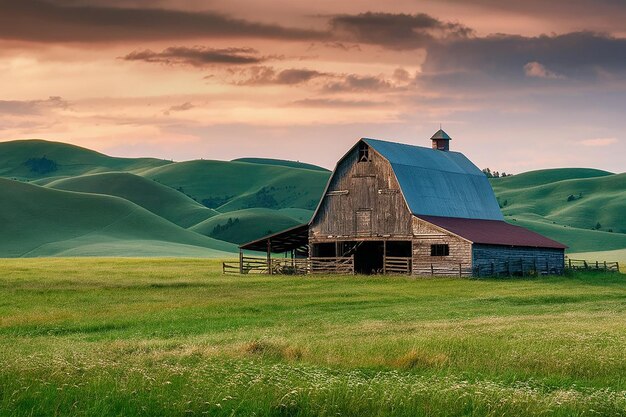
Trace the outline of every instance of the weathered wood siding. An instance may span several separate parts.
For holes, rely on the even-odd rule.
[[[370,147],[369,152],[370,162],[358,162],[358,151],[356,147],[338,166],[331,180],[327,194],[323,198],[319,209],[311,224],[309,234],[311,242],[318,242],[326,240],[347,239],[358,238],[356,239],[411,238],[411,215],[401,194],[400,189],[390,164]]]
[[[413,237],[413,274],[418,275],[458,275],[461,266],[462,275],[466,276],[471,274],[472,250],[472,243],[453,234],[416,217],[413,217],[412,225]],[[449,256],[431,256],[431,246],[437,244],[447,244],[449,247]]]
[[[564,268],[564,249],[501,246],[497,245],[474,244],[472,250],[474,274],[479,276],[492,275],[525,274],[535,271],[539,273],[562,273]]]

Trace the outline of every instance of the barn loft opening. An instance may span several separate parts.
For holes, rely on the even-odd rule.
[[[358,162],[370,162],[369,147],[366,143],[362,142],[359,143],[358,154]]]

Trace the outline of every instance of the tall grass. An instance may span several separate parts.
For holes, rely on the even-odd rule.
[[[208,415],[305,416],[320,415],[375,416],[626,415],[626,282],[621,274],[597,274],[531,279],[474,280],[344,276],[301,277],[221,276],[218,262],[198,260],[61,259],[0,260],[0,416],[53,415]]]

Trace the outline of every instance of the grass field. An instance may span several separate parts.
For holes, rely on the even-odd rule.
[[[326,416],[536,416],[623,416],[626,412],[626,285],[624,275],[581,275],[532,279],[475,280],[345,276],[285,277],[220,275],[218,262],[201,260],[80,259],[0,259],[0,416],[63,415],[181,416],[185,415]]]

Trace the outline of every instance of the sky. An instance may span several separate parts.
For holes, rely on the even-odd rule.
[[[0,0],[0,141],[35,138],[71,143],[116,156],[149,156],[179,161],[204,158],[226,160],[250,156],[297,160],[330,168],[360,136],[430,147],[429,138],[441,125],[452,138],[451,149],[465,153],[478,167],[513,173],[553,167],[589,167],[624,173],[626,164],[626,6],[625,0],[397,0],[387,2],[367,0],[232,0],[227,2],[211,0]]]

